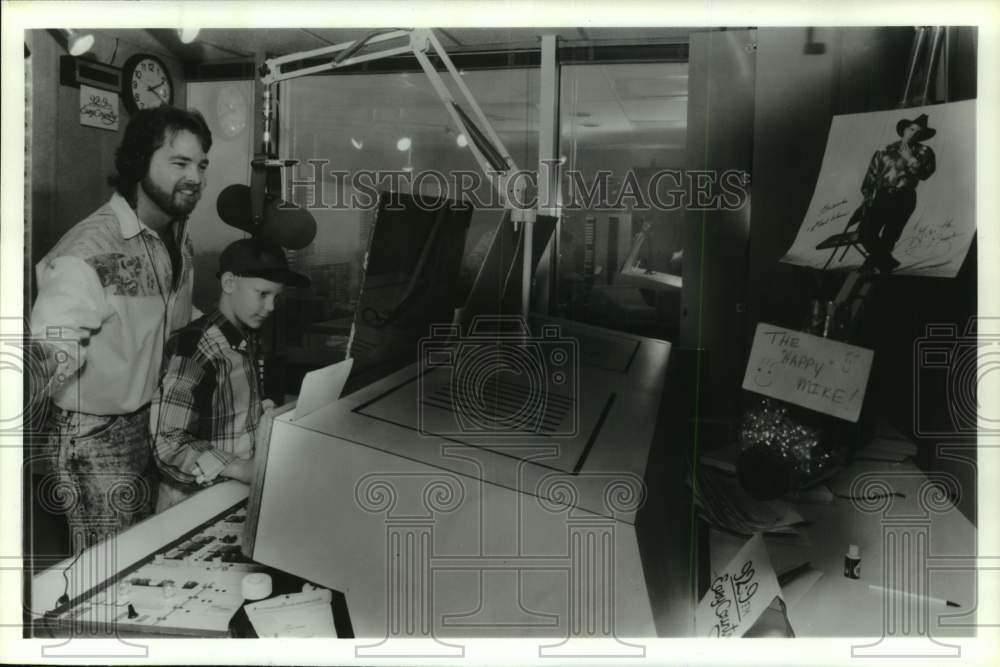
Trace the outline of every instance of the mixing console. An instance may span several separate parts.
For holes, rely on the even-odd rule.
[[[63,634],[69,632],[76,636],[111,635],[115,634],[227,636],[230,620],[242,605],[241,580],[247,573],[265,571],[264,567],[253,563],[243,556],[241,550],[247,505],[244,500],[133,566],[48,615],[49,627]]]

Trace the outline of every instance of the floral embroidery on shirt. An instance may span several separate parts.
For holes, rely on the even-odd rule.
[[[113,293],[130,296],[157,294],[156,284],[144,270],[144,263],[140,257],[126,255],[121,253],[108,253],[87,258],[86,260],[95,270],[102,285],[106,288],[111,287]]]

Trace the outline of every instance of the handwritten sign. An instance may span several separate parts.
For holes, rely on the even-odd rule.
[[[764,323],[758,323],[742,387],[746,390],[789,402],[813,410],[854,422],[858,421],[865,393],[873,356],[872,350]]]
[[[119,99],[117,93],[103,90],[80,84],[80,122],[83,125],[117,132],[119,125]]]
[[[739,637],[745,634],[776,597],[781,595],[781,590],[767,552],[762,536],[758,533],[751,538],[721,572],[714,576],[709,589],[696,610],[695,622],[697,635],[703,637]]]

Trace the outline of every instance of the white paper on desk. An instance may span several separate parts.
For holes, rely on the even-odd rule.
[[[824,575],[823,571],[811,568],[786,584],[782,589],[782,594],[786,605],[790,608],[794,608]]]
[[[314,411],[340,398],[341,393],[353,366],[353,358],[349,358],[342,361],[320,369],[307,373],[303,379],[294,414],[293,420],[297,420]]]
[[[322,637],[333,638],[337,637],[334,626],[331,605],[331,594],[329,590],[322,589],[314,591],[282,595],[247,605],[245,611],[258,636],[262,638],[273,637],[290,637],[299,638]]]
[[[698,476],[698,483],[695,488],[695,502],[704,518],[713,525],[738,534],[749,536],[759,532],[770,532],[787,528],[792,532],[796,532],[794,525],[802,522],[803,518],[790,504],[780,500],[761,501],[753,498],[746,493],[735,476],[703,468]]]
[[[777,596],[781,597],[781,590],[767,552],[762,535],[754,534],[720,573],[714,577],[708,592],[697,608],[695,622],[697,637],[739,637],[746,633]]]

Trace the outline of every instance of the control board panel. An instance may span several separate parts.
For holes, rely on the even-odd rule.
[[[265,567],[252,563],[241,552],[246,515],[245,499],[131,567],[47,615],[46,622],[50,630],[82,636],[121,634],[163,635],[228,636],[231,619],[243,603],[241,581],[248,573],[264,571]]]

